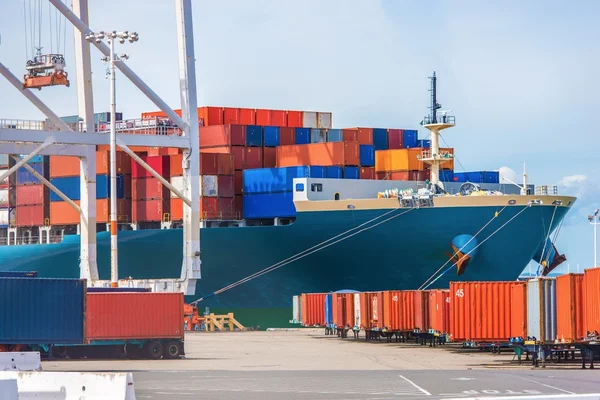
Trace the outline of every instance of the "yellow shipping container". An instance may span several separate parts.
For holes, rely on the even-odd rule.
[[[376,152],[376,172],[397,171],[423,171],[426,165],[416,156],[421,156],[422,152],[422,148],[413,148],[409,149],[382,150]]]

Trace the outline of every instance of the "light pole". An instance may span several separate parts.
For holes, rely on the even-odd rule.
[[[129,58],[127,54],[122,54],[119,58],[115,54],[115,41],[118,40],[123,45],[127,39],[131,44],[139,40],[137,32],[129,33],[128,31],[118,32],[114,31],[110,32],[102,32],[96,33],[92,32],[86,35],[86,41],[99,43],[106,38],[110,46],[110,57],[104,57],[102,60],[109,63],[110,79],[110,170],[110,221],[111,243],[111,287],[118,287],[118,253],[117,230],[117,220],[118,216],[117,207],[117,184],[116,161],[116,115],[115,62]]]
[[[594,226],[594,264],[593,266],[594,268],[598,266],[597,261],[597,226],[600,225],[600,218],[598,215],[600,212],[599,208],[594,211],[594,215],[589,215],[587,220],[591,223],[590,224]]]

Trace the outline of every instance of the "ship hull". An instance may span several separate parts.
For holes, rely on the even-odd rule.
[[[291,313],[292,296],[304,292],[324,292],[345,289],[361,290],[416,289],[446,263],[453,238],[462,234],[475,235],[486,223],[493,221],[476,237],[479,243],[484,241],[462,275],[458,276],[451,262],[442,269],[443,274],[430,288],[447,288],[450,281],[515,280],[546,238],[551,220],[551,231],[562,221],[569,208],[515,206],[507,207],[495,218],[498,207],[480,206],[476,207],[439,207],[415,209],[408,212],[398,209],[357,210],[301,212],[293,224],[285,226],[215,228],[201,229],[202,277],[196,285],[196,297],[186,297],[187,302],[206,295],[350,230],[356,235],[333,244],[347,234],[327,243],[331,245],[199,303],[200,308],[207,306],[216,312],[234,312],[243,324],[264,328],[287,326]],[[150,278],[180,277],[182,257],[182,229],[167,230],[119,231],[119,277]],[[41,277],[79,277],[79,237],[73,234],[58,244],[7,246],[0,247],[0,270],[36,270]],[[110,279],[110,237],[107,232],[97,234],[99,275],[101,279]]]

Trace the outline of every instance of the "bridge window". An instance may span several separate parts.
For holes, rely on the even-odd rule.
[[[299,192],[303,192],[304,190],[304,185],[303,183],[300,183],[296,184],[296,191]]]
[[[322,192],[322,184],[320,183],[313,183],[315,184],[311,184],[311,191],[316,192]]]

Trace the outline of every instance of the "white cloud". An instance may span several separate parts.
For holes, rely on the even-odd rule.
[[[571,187],[576,186],[582,183],[587,180],[587,179],[586,175],[578,174],[576,175],[572,175],[566,176],[561,179],[559,183],[560,186]]]
[[[499,168],[499,174],[500,180],[502,183],[502,179],[505,177],[513,181],[514,182],[516,182],[517,178],[517,173],[512,169],[506,166],[504,166]]]

